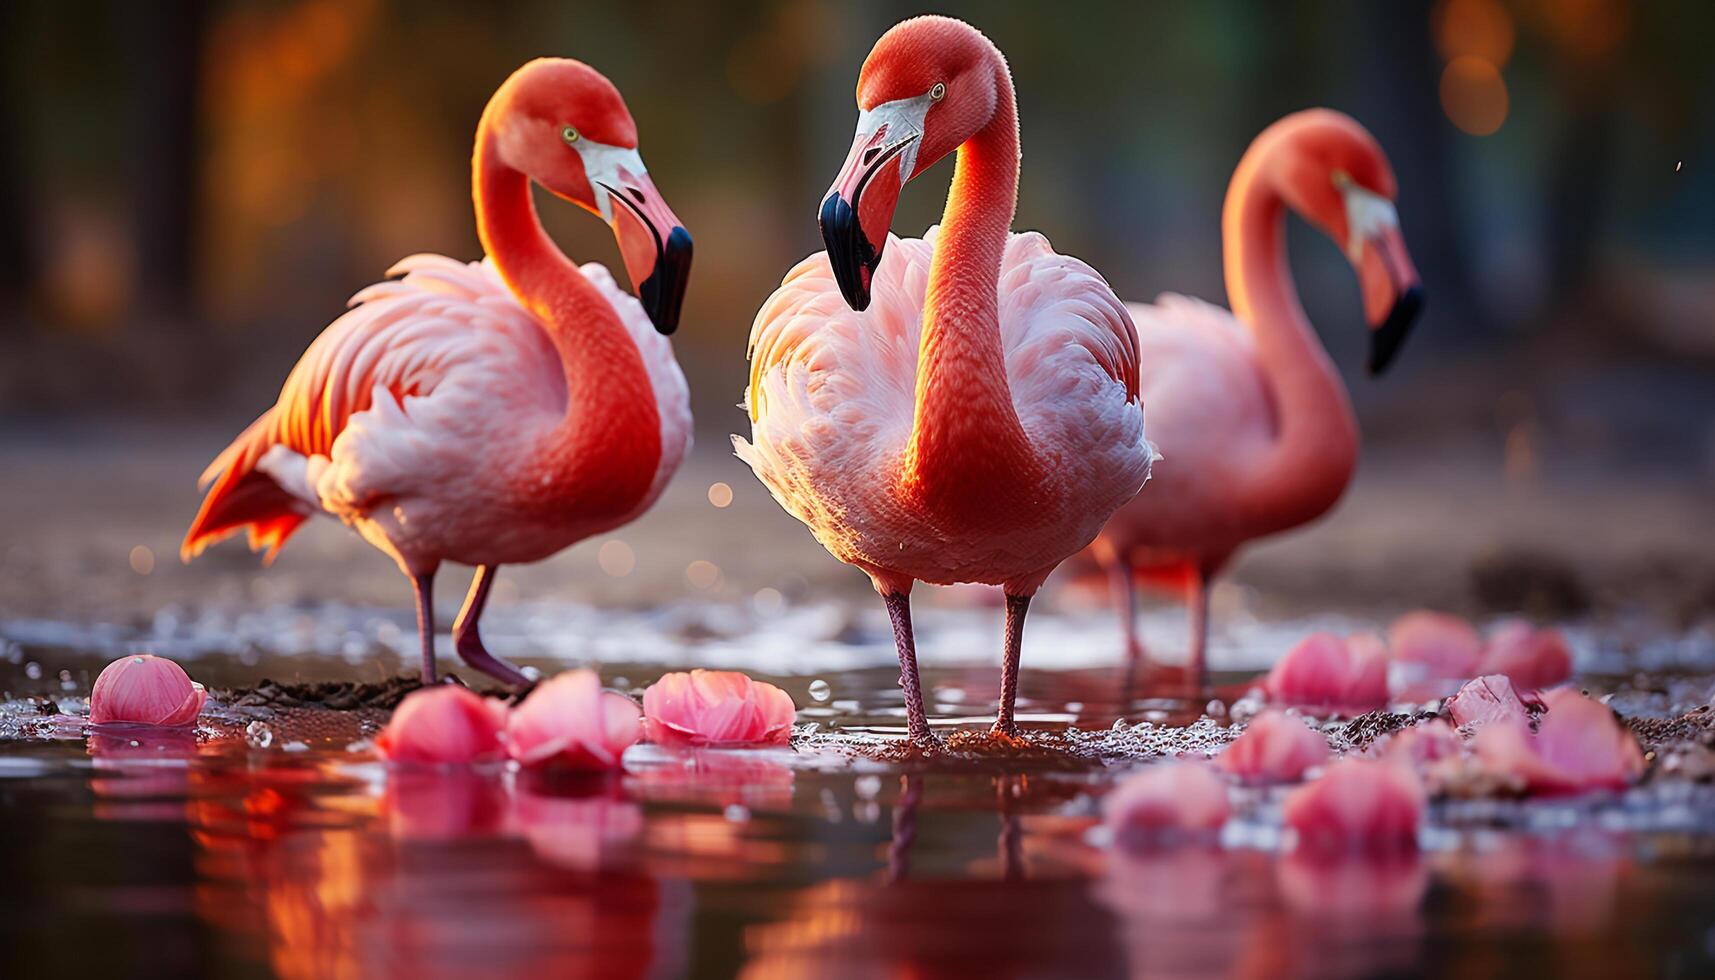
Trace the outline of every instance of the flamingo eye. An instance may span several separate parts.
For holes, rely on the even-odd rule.
[[[560,135],[567,144],[573,144],[579,141],[580,136],[576,129],[568,124],[562,127]]]
[[[1354,186],[1355,182],[1347,172],[1343,170],[1336,169],[1332,172],[1331,177],[1332,182],[1335,187],[1343,191]]]
[[[946,90],[945,84],[941,82],[936,82],[929,93],[930,101],[939,101],[945,96]]]

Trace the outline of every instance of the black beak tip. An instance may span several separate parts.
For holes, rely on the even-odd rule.
[[[1383,324],[1372,332],[1370,355],[1368,369],[1371,376],[1378,376],[1385,372],[1395,358],[1424,306],[1424,297],[1422,287],[1414,284],[1398,297]]]
[[[672,229],[658,254],[655,269],[638,289],[638,296],[654,327],[662,335],[672,335],[677,328],[690,271],[693,249],[693,242],[687,230],[680,226]]]
[[[880,250],[870,243],[861,228],[854,204],[837,194],[830,194],[823,204],[819,214],[818,221],[832,270],[843,297],[854,311],[865,311],[870,303],[870,282],[880,259]]]

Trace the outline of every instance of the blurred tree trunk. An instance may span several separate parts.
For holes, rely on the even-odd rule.
[[[24,319],[22,315],[35,280],[35,256],[30,246],[34,226],[29,205],[24,159],[24,133],[19,108],[22,102],[17,89],[22,82],[9,71],[16,57],[7,57],[8,76],[0,80],[0,91],[7,93],[0,101],[0,335],[22,332]],[[0,4],[0,35],[17,44],[20,36],[18,8],[10,4]]]
[[[205,0],[179,0],[157,4],[115,0],[113,10],[127,58],[130,133],[125,149],[131,166],[134,246],[136,250],[136,319],[154,329],[167,325],[183,335],[198,332],[193,293],[198,196],[198,117],[200,80],[208,20]]]
[[[1415,261],[1423,275],[1429,314],[1439,335],[1473,337],[1491,330],[1472,288],[1472,272],[1460,240],[1459,215],[1454,192],[1453,127],[1443,118],[1439,97],[1440,59],[1431,37],[1431,3],[1423,0],[1407,3],[1364,3],[1341,7],[1342,16],[1330,16],[1335,42],[1327,51],[1348,54],[1354,61],[1355,86],[1350,112],[1374,134],[1392,162],[1400,187],[1402,225]]]

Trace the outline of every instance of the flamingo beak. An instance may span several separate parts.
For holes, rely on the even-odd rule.
[[[1367,320],[1372,330],[1368,369],[1372,376],[1380,375],[1389,367],[1409,334],[1424,305],[1423,289],[1397,224],[1378,229],[1364,238],[1357,264]]]
[[[621,205],[612,209],[612,225],[629,278],[644,309],[658,332],[670,336],[677,328],[690,272],[693,249],[692,237],[666,204],[647,173],[632,174],[621,168],[614,183],[598,182],[610,201]]]
[[[886,140],[890,126],[882,125],[868,132],[860,128],[850,153],[822,204],[818,220],[829,260],[843,297],[854,311],[864,311],[870,303],[870,284],[879,265],[903,182],[903,171],[908,153],[922,135],[915,131],[893,141]]]

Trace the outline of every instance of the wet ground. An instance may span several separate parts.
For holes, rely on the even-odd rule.
[[[15,488],[0,518],[0,930],[8,975],[243,976],[914,976],[1715,975],[1715,735],[1704,708],[1715,693],[1715,632],[1707,494],[1612,475],[1596,483],[1515,480],[1443,458],[1373,459],[1349,502],[1319,530],[1258,550],[1216,594],[1218,699],[1185,701],[1149,677],[1129,686],[1101,597],[1062,581],[1034,608],[1027,632],[1019,719],[1038,735],[1030,750],[972,751],[929,762],[895,750],[904,722],[887,624],[872,594],[781,515],[735,463],[705,451],[645,522],[537,567],[503,573],[484,633],[494,651],[547,672],[594,664],[611,687],[636,692],[665,670],[697,665],[742,669],[783,686],[801,708],[792,749],[689,753],[633,748],[623,777],[549,780],[495,769],[460,775],[389,771],[367,747],[398,688],[374,692],[411,664],[415,640],[403,582],[385,562],[335,526],[314,526],[265,572],[233,544],[186,568],[172,556],[204,452],[191,442],[117,430],[65,440],[0,441],[0,465]],[[1479,616],[1526,608],[1567,628],[1582,683],[1632,722],[1651,751],[1650,775],[1629,793],[1555,801],[1438,799],[1416,857],[1327,863],[1280,852],[1279,793],[1250,791],[1219,846],[1124,854],[1105,846],[1098,801],[1123,772],[1168,752],[1208,753],[1235,735],[1249,680],[1309,630],[1374,628],[1415,605],[1438,605]],[[925,683],[941,731],[981,731],[993,716],[1001,615],[981,592],[925,589],[917,610]],[[216,693],[198,737],[164,741],[131,733],[88,734],[79,719],[93,674],[114,657],[142,649],[176,658]],[[1179,612],[1154,606],[1142,618],[1144,638],[1169,661],[1182,644]],[[1374,717],[1327,733],[1342,748],[1398,721]],[[440,595],[443,630],[465,583],[447,575]]]
[[[1126,685],[1088,616],[1043,615],[1033,626],[1038,648],[1064,654],[1025,673],[1021,717],[1037,734],[1035,749],[970,751],[927,762],[895,750],[904,719],[880,619],[832,605],[754,613],[709,604],[622,615],[569,606],[536,609],[512,625],[562,636],[605,614],[614,645],[669,635],[655,659],[598,658],[608,684],[634,690],[684,661],[740,666],[783,686],[802,708],[792,748],[734,752],[631,749],[623,777],[536,777],[495,768],[462,774],[388,770],[367,747],[406,682],[379,683],[398,653],[354,666],[357,643],[394,642],[391,616],[342,608],[257,611],[259,633],[276,617],[306,617],[352,649],[225,653],[200,647],[203,630],[243,632],[228,622],[9,639],[0,725],[0,873],[13,908],[4,920],[9,964],[31,973],[328,977],[365,975],[836,976],[985,974],[1027,976],[1710,975],[1715,959],[1715,790],[1704,705],[1715,690],[1709,639],[1688,634],[1653,652],[1662,664],[1646,677],[1596,632],[1575,632],[1582,682],[1640,725],[1653,752],[1651,777],[1630,793],[1554,802],[1439,800],[1419,856],[1328,862],[1279,852],[1278,793],[1252,791],[1219,846],[1114,853],[1099,828],[1098,800],[1122,771],[1167,752],[1207,753],[1235,735],[1247,673],[1223,673],[1220,699],[1197,705]],[[132,731],[89,735],[79,718],[89,676],[116,650],[143,646],[177,654],[216,691],[198,736],[164,740]],[[999,614],[975,608],[926,612],[925,680],[942,733],[982,731],[999,678],[979,639]],[[1403,720],[1403,715],[1328,729],[1335,746],[1350,745]],[[1264,648],[1327,620],[1251,625],[1251,641]],[[260,678],[369,675],[375,681],[313,685]],[[528,658],[543,671],[583,659]]]

